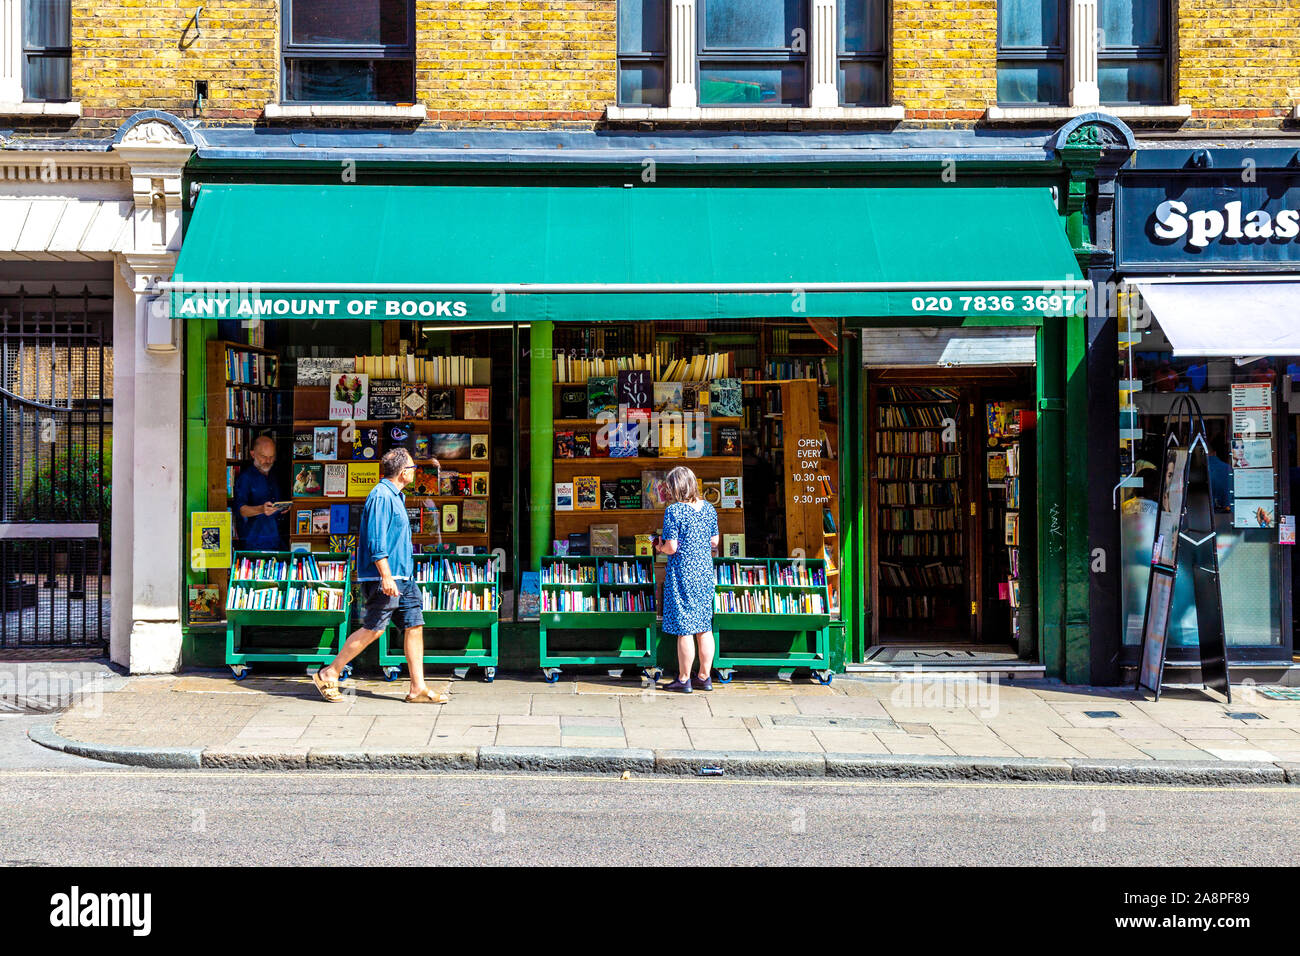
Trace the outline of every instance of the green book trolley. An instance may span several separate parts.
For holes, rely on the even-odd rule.
[[[227,628],[226,661],[237,681],[246,677],[251,662],[303,663],[320,667],[332,660],[347,635],[351,605],[350,556],[345,553],[258,552],[235,552],[228,589],[226,611]],[[245,628],[256,627],[260,633],[251,642],[245,639]]]
[[[543,558],[541,570],[541,605],[539,619],[540,662],[544,678],[549,684],[558,681],[562,666],[603,665],[612,668],[640,667],[645,675],[655,681],[663,672],[656,664],[658,632],[652,557],[620,554],[616,556],[550,556]]]
[[[423,662],[433,665],[452,665],[457,677],[464,677],[472,666],[482,667],[485,681],[494,681],[499,657],[498,631],[500,598],[498,561],[491,555],[418,554],[414,556],[415,577],[422,594],[425,651]],[[397,677],[405,663],[402,630],[391,622],[379,643],[379,661],[385,678],[391,681]]]
[[[825,561],[820,559],[766,558],[715,558],[714,630],[716,637],[715,667],[722,683],[729,682],[738,666],[776,667],[782,678],[788,679],[796,668],[808,668],[819,683],[830,684],[833,674],[829,667],[830,606]]]

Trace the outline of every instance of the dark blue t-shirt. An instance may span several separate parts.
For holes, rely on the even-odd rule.
[[[241,471],[235,482],[233,505],[235,510],[236,527],[240,533],[240,550],[279,550],[281,539],[278,527],[278,517],[261,514],[245,519],[238,510],[244,506],[259,506],[278,499],[278,489],[273,479],[250,464]]]

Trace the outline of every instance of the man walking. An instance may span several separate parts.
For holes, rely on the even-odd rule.
[[[404,632],[404,646],[411,686],[405,700],[412,703],[447,703],[448,697],[429,691],[423,677],[423,618],[421,592],[414,579],[413,544],[403,489],[414,479],[416,467],[408,450],[396,447],[385,454],[380,461],[381,479],[370,492],[363,507],[358,541],[358,575],[364,606],[362,626],[347,639],[336,658],[312,676],[322,696],[332,703],[343,699],[336,686],[343,668],[384,632],[392,618]]]

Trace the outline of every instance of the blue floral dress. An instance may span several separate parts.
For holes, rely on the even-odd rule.
[[[698,511],[689,504],[679,502],[670,505],[665,512],[662,533],[663,541],[677,540],[678,550],[668,558],[663,593],[663,613],[662,628],[665,633],[675,635],[697,634],[711,630],[715,581],[710,538],[718,534],[717,513],[711,504],[704,502]]]

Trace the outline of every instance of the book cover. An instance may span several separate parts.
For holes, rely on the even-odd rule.
[[[736,426],[727,425],[718,427],[718,455],[735,457],[740,455],[740,431]]]
[[[385,451],[400,447],[411,451],[413,442],[411,428],[405,424],[391,424],[384,427],[385,437]]]
[[[331,509],[329,507],[313,509],[312,534],[319,535],[327,535],[330,533],[331,519]]]
[[[407,505],[406,512],[412,535],[423,534],[423,519],[424,509],[418,505]]]
[[[683,382],[654,382],[653,387],[653,410],[661,414],[665,412],[683,412]]]
[[[188,587],[188,620],[190,624],[205,623],[212,623],[223,619],[224,615],[220,587],[199,585]]]
[[[557,431],[555,434],[555,458],[562,458],[566,459],[576,457],[576,448],[575,433],[571,431]]]
[[[737,534],[723,534],[721,542],[721,553],[723,557],[730,558],[736,558],[745,557],[745,536],[742,532]]]
[[[666,472],[655,470],[643,470],[641,474],[642,508],[660,510],[666,508],[668,501],[666,481]]]
[[[554,488],[554,510],[559,511],[574,511],[573,502],[574,487],[572,482],[556,482]]]
[[[489,494],[489,472],[485,471],[479,471],[471,473],[471,482],[469,495],[477,497],[487,497]]]
[[[332,374],[356,371],[354,359],[350,357],[299,357],[296,361],[296,385],[301,386],[329,386]]]
[[[682,419],[680,414],[669,413],[659,419],[657,444],[659,458],[677,458],[684,457],[686,452],[685,431]]]
[[[294,459],[312,459],[314,455],[314,430],[295,431],[293,436],[292,455]]]
[[[376,379],[369,382],[369,412],[366,417],[376,420],[396,420],[402,418],[402,395],[403,389],[401,381],[397,379]]]
[[[600,506],[600,480],[598,476],[575,476],[573,480],[574,492],[574,510],[598,510]]]
[[[301,463],[295,465],[292,493],[294,497],[301,497],[322,496],[324,465],[319,463]]]
[[[568,535],[568,555],[585,556],[590,555],[590,537],[588,532],[575,532]]]
[[[403,416],[409,419],[425,419],[428,413],[427,385],[416,383],[403,383],[401,401]]]
[[[566,537],[565,539],[553,539],[552,548],[552,555],[560,557],[568,556],[568,541]]]
[[[419,496],[437,495],[441,493],[440,489],[439,476],[437,469],[430,466],[418,466],[415,477],[408,489],[408,494]]]
[[[380,430],[375,427],[357,427],[354,434],[353,447],[353,460],[360,461],[377,461],[380,456]]]
[[[600,506],[601,510],[613,510],[618,508],[618,485],[617,481],[605,480],[600,484]]]
[[[441,510],[441,528],[443,533],[457,533],[459,530],[459,505],[454,502],[442,503]]]
[[[590,433],[579,433],[574,435],[575,457],[582,458],[587,458],[592,457],[592,442]]]
[[[413,458],[417,461],[427,461],[432,458],[431,441],[429,433],[421,432],[413,432],[411,449]]]
[[[363,420],[368,418],[368,394],[369,378],[367,374],[349,373],[332,373],[329,380],[330,392],[330,403],[327,417],[331,420]]]
[[[685,430],[686,444],[685,455],[689,458],[697,458],[706,457],[711,454],[712,440],[712,428],[710,423],[697,415],[689,415],[685,423]]]
[[[474,545],[457,545],[454,552],[458,555],[471,555],[478,553]]]
[[[560,391],[560,400],[559,417],[562,419],[579,420],[587,418],[587,391],[585,387],[563,387]]]
[[[721,481],[703,481],[701,484],[701,495],[705,501],[717,508],[721,508]]]
[[[431,389],[427,393],[426,415],[428,419],[441,420],[454,419],[456,414],[456,394],[454,389]]]
[[[481,434],[475,434],[470,436],[470,460],[487,460],[488,456],[488,436]]]
[[[742,407],[742,399],[741,380],[736,378],[721,378],[709,383],[710,407],[710,415],[717,417],[739,417],[743,414]]]
[[[595,555],[603,555],[610,556],[618,554],[618,524],[594,524],[589,527],[590,554]]]
[[[610,424],[606,433],[608,437],[608,452],[610,457],[619,458],[637,457],[640,453],[639,447],[644,425],[644,419],[637,418]]]
[[[352,502],[347,505],[349,510],[348,521],[350,531],[354,533],[359,533],[364,504],[360,502]]]
[[[324,465],[323,486],[323,494],[327,497],[345,497],[347,493],[347,463],[328,463]]]
[[[488,502],[484,499],[469,498],[461,504],[461,530],[470,533],[487,533],[487,510]]]
[[[312,526],[312,513],[310,509],[298,510],[295,515],[295,534],[300,535],[310,535]]]
[[[449,460],[468,460],[470,456],[470,435],[466,433],[433,433],[431,437],[431,450],[434,457],[440,461]]]
[[[464,389],[464,420],[488,420],[490,413],[489,403],[490,389],[473,387]]]
[[[634,410],[648,412],[653,408],[654,388],[651,371],[647,369],[641,370],[619,370],[617,377],[617,392],[618,412],[621,417],[625,417]]]
[[[720,480],[721,485],[720,494],[722,509],[733,509],[742,507],[743,496],[742,489],[742,476],[723,476]]]
[[[617,416],[618,406],[616,394],[617,386],[617,377],[590,377],[587,384],[587,418],[593,419],[602,415]]]
[[[347,465],[347,497],[365,498],[373,487],[380,479],[379,463],[352,463]]]
[[[330,505],[329,512],[329,534],[346,534],[351,530],[349,526],[349,507],[345,504]]]
[[[699,383],[681,383],[681,409],[683,413],[692,413],[698,410],[698,401]]]
[[[332,553],[340,553],[349,555],[355,562],[357,551],[357,535],[353,534],[345,535],[331,535],[329,542],[329,551]]]
[[[315,427],[313,431],[313,445],[311,457],[317,460],[334,460],[339,457],[337,444],[338,432],[337,427],[330,427]]]
[[[289,551],[292,553],[311,553],[311,544],[310,540],[294,539],[289,540]]]
[[[649,556],[653,555],[653,539],[651,534],[635,534],[635,554],[639,556]]]

